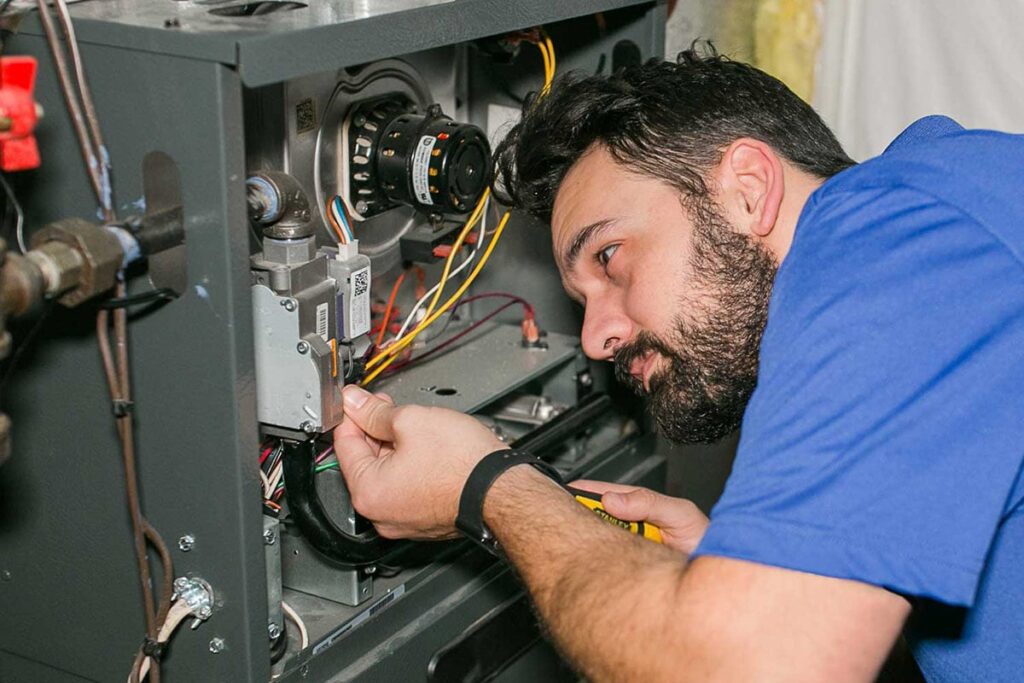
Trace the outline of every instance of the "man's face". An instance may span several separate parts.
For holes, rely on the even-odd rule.
[[[552,222],[554,252],[566,291],[586,308],[581,340],[585,354],[594,359],[613,361],[617,377],[637,393],[648,398],[653,415],[665,436],[679,442],[713,441],[737,427],[757,380],[758,352],[777,264],[765,249],[729,225],[711,198],[683,207],[678,189],[649,177],[630,173],[602,147],[595,147],[570,169],[556,197]]]

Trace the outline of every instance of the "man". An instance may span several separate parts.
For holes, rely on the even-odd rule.
[[[1024,138],[963,129],[948,119],[932,117],[914,124],[877,158],[855,167],[816,114],[776,80],[747,65],[688,51],[677,64],[648,64],[611,77],[565,78],[531,109],[498,150],[501,178],[515,206],[551,223],[555,257],[567,292],[586,307],[581,344],[589,357],[612,362],[620,379],[648,398],[660,430],[679,441],[711,440],[742,424],[742,439],[730,480],[709,524],[690,504],[646,491],[592,483],[611,513],[665,526],[667,547],[647,542],[600,522],[540,471],[524,464],[502,470],[489,455],[504,446],[472,418],[439,409],[402,406],[353,387],[345,390],[347,420],[336,430],[336,449],[356,506],[386,537],[452,537],[464,486],[482,496],[482,519],[524,580],[555,641],[590,680],[861,681],[873,679],[905,625],[920,668],[931,681],[1019,680],[1024,667],[1024,358]],[[484,466],[498,469],[493,482],[479,480]]]

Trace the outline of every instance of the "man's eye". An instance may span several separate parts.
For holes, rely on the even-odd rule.
[[[620,245],[615,245],[611,245],[599,251],[596,256],[597,260],[603,267],[607,267],[608,264],[612,256]]]

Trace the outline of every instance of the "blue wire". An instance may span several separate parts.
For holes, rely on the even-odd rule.
[[[335,208],[336,216],[340,225],[341,225],[349,241],[353,241],[355,238],[351,227],[345,217],[345,213],[342,208],[340,196],[335,196],[333,203]]]

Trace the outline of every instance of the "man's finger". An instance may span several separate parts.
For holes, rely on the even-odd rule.
[[[344,387],[343,394],[345,416],[351,419],[366,434],[381,441],[388,442],[395,441],[393,426],[394,415],[397,408],[393,405],[354,385]]]

